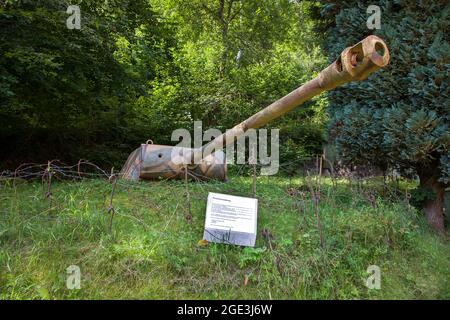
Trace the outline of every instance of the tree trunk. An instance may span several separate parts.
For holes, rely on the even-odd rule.
[[[444,203],[445,185],[438,181],[439,175],[439,171],[437,166],[430,166],[428,170],[424,170],[421,172],[419,172],[420,183],[420,187],[430,189],[434,192],[435,196],[434,198],[426,201],[423,207],[424,213],[429,226],[439,233],[443,234],[445,233],[444,222],[443,207]]]

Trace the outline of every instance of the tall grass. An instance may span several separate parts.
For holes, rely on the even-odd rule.
[[[236,177],[227,182],[189,183],[192,221],[186,220],[187,206],[183,181],[131,183],[119,180],[113,202],[116,211],[111,234],[108,229],[109,217],[107,211],[111,186],[106,180],[88,180],[81,182],[53,182],[51,201],[44,196],[40,182],[2,183],[0,191],[0,298],[5,299],[108,299],[112,298],[163,299],[169,298],[222,299],[450,299],[450,249],[445,240],[429,231],[421,214],[407,204],[402,190],[409,182],[402,182],[399,190],[388,195],[377,180],[351,184],[343,180],[334,181],[322,178],[320,199],[318,206],[325,246],[320,246],[319,232],[309,190],[303,178],[260,177],[256,186],[259,202],[257,243],[254,249],[210,243],[202,247],[197,242],[202,239],[207,192],[212,191],[246,196],[251,194],[252,177]],[[81,290],[69,290],[66,286],[66,268],[75,264],[81,269]],[[381,268],[381,286],[379,290],[366,288],[367,267],[375,264]]]

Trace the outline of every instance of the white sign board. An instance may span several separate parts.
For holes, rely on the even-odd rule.
[[[231,244],[254,247],[257,233],[257,199],[229,195],[216,193],[209,193],[207,203],[204,234],[203,238],[210,242],[214,242]]]

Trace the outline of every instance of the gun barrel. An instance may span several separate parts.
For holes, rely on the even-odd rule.
[[[365,79],[373,72],[387,65],[390,59],[388,48],[382,39],[372,35],[353,46],[345,49],[337,60],[320,72],[318,76],[250,117],[202,147],[193,149],[149,144],[143,144],[131,153],[121,171],[122,176],[126,179],[137,180],[141,179],[178,178],[186,176],[188,168],[195,176],[226,180],[227,166],[224,153],[220,150],[231,144],[240,137],[244,136],[247,130],[261,127],[324,91],[329,90],[351,81],[360,81]]]
[[[360,81],[366,79],[370,74],[387,65],[390,58],[389,51],[384,41],[377,36],[371,35],[353,46],[345,49],[337,60],[320,72],[317,77],[309,81],[234,127],[216,138],[201,148],[194,150],[194,160],[198,160],[232,143],[238,138],[244,135],[247,130],[261,127],[291,110],[324,91],[333,89],[338,86],[353,81]]]

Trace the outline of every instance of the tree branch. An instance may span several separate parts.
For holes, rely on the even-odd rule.
[[[228,21],[229,23],[241,12],[242,8],[242,5],[232,14],[231,19],[230,17]]]

